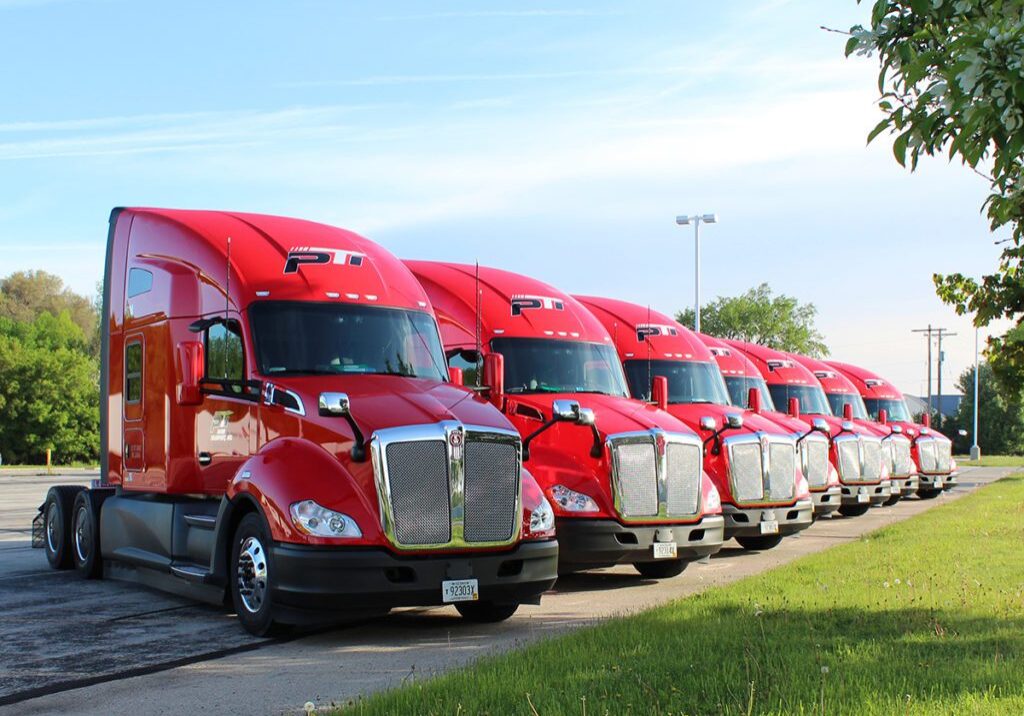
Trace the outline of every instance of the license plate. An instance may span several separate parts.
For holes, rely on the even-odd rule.
[[[857,503],[868,503],[870,500],[870,496],[864,492],[860,492],[857,496]]]
[[[464,580],[447,580],[442,582],[442,592],[443,602],[448,603],[479,600],[478,579],[466,579]]]
[[[760,534],[777,534],[779,531],[779,525],[777,520],[771,520],[769,521],[762,521],[760,524]]]
[[[677,556],[677,546],[675,542],[662,542],[653,544],[653,557],[656,559],[675,559]]]

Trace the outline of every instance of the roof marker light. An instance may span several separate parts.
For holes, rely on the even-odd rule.
[[[325,292],[327,297],[332,299],[336,299],[340,297],[340,294],[337,292]]]
[[[266,297],[270,295],[270,291],[266,290],[259,290],[255,292],[256,296],[261,297]]]
[[[346,293],[346,297],[349,299],[353,300],[357,300],[359,298],[359,294],[355,293]]]
[[[367,300],[373,301],[377,301],[379,296],[375,295],[368,294],[365,296]]]

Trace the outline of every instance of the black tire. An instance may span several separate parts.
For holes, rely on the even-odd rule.
[[[901,493],[897,492],[892,495],[884,502],[883,501],[883,506],[894,506],[900,501],[901,497]]]
[[[635,563],[633,566],[643,577],[651,579],[667,579],[677,576],[683,572],[687,566],[687,562],[682,559]]]
[[[505,603],[501,604],[485,601],[461,602],[454,605],[460,614],[465,620],[476,623],[495,623],[507,620],[517,611],[519,603]]]
[[[44,551],[51,567],[60,570],[68,569],[72,567],[71,522],[74,501],[78,493],[84,491],[84,486],[61,486],[50,487],[43,508]]]
[[[760,551],[764,551],[769,550],[777,546],[782,542],[782,535],[758,535],[756,536],[738,536],[735,538],[738,543],[747,550]]]
[[[242,626],[251,634],[261,637],[279,635],[286,630],[285,625],[275,621],[272,596],[275,585],[274,569],[269,547],[271,540],[263,520],[258,513],[249,513],[242,518],[234,534],[228,577],[234,609]]]
[[[102,561],[99,537],[99,503],[89,491],[82,491],[76,497],[71,515],[70,550],[74,567],[80,576],[86,579],[96,579],[102,577]]]
[[[840,514],[846,517],[856,517],[867,513],[870,508],[870,504],[856,504],[854,505],[841,505],[838,511]]]
[[[937,498],[943,492],[941,489],[937,490],[933,489],[919,489],[917,493],[919,498],[926,500]]]

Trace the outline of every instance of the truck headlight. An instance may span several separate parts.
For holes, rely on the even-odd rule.
[[[531,510],[530,516],[529,531],[531,535],[544,535],[553,533],[555,526],[555,518],[553,510],[549,502],[542,497],[540,503]]]
[[[550,494],[555,503],[563,510],[567,512],[598,512],[600,509],[595,501],[589,496],[583,493],[572,490],[560,484],[551,487]]]
[[[703,501],[703,511],[707,514],[720,514],[722,511],[722,506],[720,494],[716,488],[709,480],[705,485]]]
[[[320,537],[335,538],[362,538],[362,533],[356,522],[349,516],[323,507],[312,500],[307,500],[294,503],[290,506],[290,512],[293,524],[301,531],[307,534]]]

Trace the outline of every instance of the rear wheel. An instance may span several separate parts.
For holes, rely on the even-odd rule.
[[[633,567],[643,576],[650,579],[665,579],[677,576],[683,572],[687,566],[687,562],[683,560],[668,560],[664,561],[634,563]]]
[[[759,535],[757,536],[738,536],[734,539],[744,548],[750,550],[762,551],[771,549],[777,546],[782,542],[782,535]]]
[[[841,505],[839,509],[840,514],[847,517],[856,517],[867,513],[870,509],[870,505],[860,504],[854,505]]]
[[[78,486],[55,486],[50,488],[43,506],[44,522],[44,547],[47,559],[53,569],[67,569],[72,566],[71,545],[71,522],[75,496],[86,488]]]
[[[494,623],[506,620],[512,616],[518,609],[518,603],[511,603],[499,604],[485,601],[479,602],[461,602],[455,604],[456,609],[465,620],[477,623]]]
[[[267,549],[271,542],[268,532],[260,515],[251,513],[244,516],[236,529],[232,549],[231,572],[231,592],[234,608],[243,627],[256,636],[272,636],[283,631],[285,627],[273,619],[272,592],[275,582],[272,560]]]
[[[71,521],[71,546],[72,560],[76,571],[87,580],[102,577],[102,560],[100,552],[98,506],[87,491],[82,491],[75,498]]]

